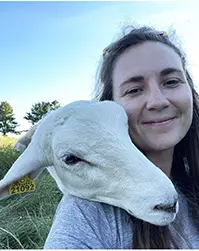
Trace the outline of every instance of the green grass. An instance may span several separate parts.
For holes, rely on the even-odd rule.
[[[61,194],[52,178],[47,171],[44,171],[36,181],[36,191],[33,193],[28,193],[19,195],[15,195],[1,201],[0,202],[0,249],[42,249],[46,238],[51,226],[57,205],[61,198]],[[0,178],[1,180],[6,173],[20,154],[13,151],[12,148],[17,139],[13,139],[1,136],[0,139]]]

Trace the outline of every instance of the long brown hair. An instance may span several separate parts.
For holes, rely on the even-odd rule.
[[[160,32],[151,27],[144,26],[140,28],[128,27],[129,32],[125,33],[126,28],[122,37],[103,50],[103,59],[97,73],[97,80],[94,92],[94,98],[100,101],[107,100],[113,100],[112,87],[112,74],[116,60],[127,48],[136,45],[149,41],[160,42],[172,48],[180,57],[185,74],[192,91],[193,99],[193,118],[191,126],[185,137],[175,146],[174,155],[171,173],[172,179],[179,188],[186,196],[189,210],[193,218],[199,220],[199,156],[198,152],[199,146],[199,114],[198,95],[194,87],[193,81],[187,68],[186,56],[179,47],[172,42],[167,34],[163,32]],[[177,241],[173,239],[172,235],[168,226],[156,226],[133,217],[133,249],[159,249],[180,248]],[[199,226],[195,227],[199,230]]]

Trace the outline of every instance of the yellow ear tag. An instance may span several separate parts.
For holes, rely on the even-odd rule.
[[[35,180],[28,177],[29,176],[24,176],[24,178],[20,180],[15,182],[9,186],[9,195],[20,194],[24,193],[31,192],[35,191],[36,185]]]

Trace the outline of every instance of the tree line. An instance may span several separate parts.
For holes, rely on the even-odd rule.
[[[16,120],[14,112],[12,107],[7,101],[3,101],[1,102],[0,103],[0,131],[4,136],[8,133],[20,134],[22,131],[16,130],[19,125],[17,121]],[[51,102],[44,102],[44,101],[36,103],[32,106],[31,111],[26,113],[26,114],[23,118],[33,125],[39,121],[45,114],[52,110],[59,109],[57,108],[61,107],[60,103],[56,100],[55,100]]]

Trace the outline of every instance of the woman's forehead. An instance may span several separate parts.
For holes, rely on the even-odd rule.
[[[119,56],[115,64],[113,71],[113,82],[122,82],[126,77],[130,77],[136,75],[143,75],[158,74],[164,69],[169,68],[175,68],[183,71],[182,63],[180,58],[178,54],[174,50],[168,46],[159,42],[153,42],[149,41],[139,45],[133,46],[129,48],[123,53]]]

